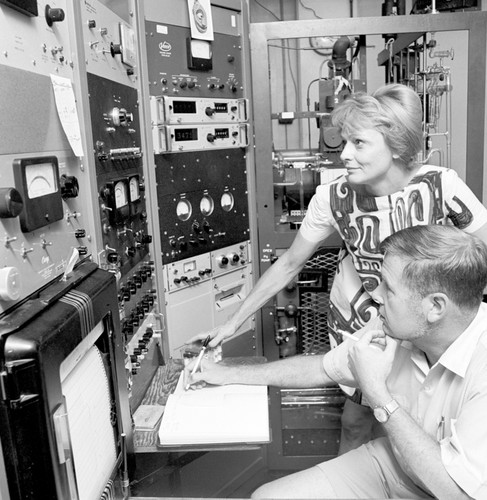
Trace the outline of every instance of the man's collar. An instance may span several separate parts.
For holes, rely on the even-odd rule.
[[[438,360],[444,367],[462,377],[464,377],[469,364],[477,346],[480,338],[487,330],[487,304],[482,303],[475,318],[459,337],[454,341]]]

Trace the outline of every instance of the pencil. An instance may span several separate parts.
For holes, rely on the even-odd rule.
[[[212,337],[208,335],[206,339],[204,340],[203,345],[195,363],[195,364],[191,372],[191,376],[195,374],[198,369],[204,355],[207,347]],[[187,383],[185,389],[186,390],[188,390],[190,386],[190,383]]]
[[[337,330],[337,334],[338,333],[344,337],[352,340],[357,342],[358,340],[359,342],[359,338],[356,337],[356,336],[342,330]]]

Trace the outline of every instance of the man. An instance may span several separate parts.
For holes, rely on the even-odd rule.
[[[480,303],[487,280],[487,247],[478,239],[450,226],[416,226],[398,232],[384,240],[381,251],[385,252],[381,283],[372,296],[379,305],[379,317],[356,334],[357,340],[348,339],[324,356],[299,356],[255,366],[225,366],[204,363],[202,372],[193,375],[192,383],[227,384],[231,383],[262,384],[291,388],[316,387],[338,383],[360,388],[386,435],[334,459],[262,486],[253,494],[253,498],[438,498],[442,499],[487,498],[487,304]]]

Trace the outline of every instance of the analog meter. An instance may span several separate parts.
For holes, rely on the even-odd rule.
[[[127,179],[121,179],[105,184],[100,191],[100,198],[102,199],[104,208],[111,224],[115,226],[122,225],[129,216],[129,185]]]
[[[120,209],[128,205],[128,201],[127,184],[123,181],[116,182],[114,187],[115,199],[115,208]]]
[[[20,219],[22,232],[30,232],[63,218],[62,196],[60,187],[58,162],[56,156],[42,157],[15,159],[13,164],[16,187],[24,200],[24,209],[20,215]]]
[[[182,221],[187,221],[190,217],[192,212],[192,208],[191,204],[187,199],[183,198],[181,198],[178,202],[176,208],[176,213],[178,218]]]
[[[207,194],[204,194],[200,201],[200,211],[204,216],[208,216],[211,215],[214,209],[214,202],[211,196],[206,193]]]
[[[129,179],[129,188],[130,202],[135,202],[140,200],[140,191],[139,180],[138,176],[134,176]]]
[[[232,210],[234,206],[234,198],[233,196],[230,192],[226,191],[222,194],[220,202],[222,209],[226,212],[228,212]]]

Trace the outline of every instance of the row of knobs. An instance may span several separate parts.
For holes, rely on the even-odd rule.
[[[198,282],[202,279],[212,274],[212,269],[207,268],[198,271],[198,276],[194,276],[190,277],[184,275],[176,277],[172,280],[175,285],[188,284],[192,284]],[[239,263],[244,264],[245,260],[238,254],[234,252],[227,255],[221,255],[216,257],[216,261],[219,267],[222,268],[226,267],[229,265],[235,265]]]
[[[128,301],[130,300],[132,296],[136,294],[138,289],[142,288],[142,284],[146,282],[152,275],[153,271],[153,267],[150,265],[145,265],[137,272],[130,278],[127,280],[125,285],[120,286],[118,294],[118,298],[119,302]]]
[[[128,342],[129,337],[133,335],[135,330],[141,325],[145,317],[149,312],[155,301],[155,291],[151,291],[152,293],[146,294],[143,298],[133,309],[128,317],[123,320],[122,325],[122,333],[126,342]]]
[[[130,359],[132,367],[132,375],[136,375],[140,368],[140,360],[148,351],[150,343],[154,333],[152,328],[148,327],[143,335],[138,342],[137,347],[135,347],[130,355]]]
[[[176,80],[173,80],[172,83],[175,86],[179,86],[179,88],[184,89],[188,88],[189,89],[193,89],[197,86],[195,81],[190,81],[188,82],[184,80],[180,81]],[[213,90],[221,90],[225,89],[226,85],[222,83],[208,83],[208,89]],[[237,92],[238,88],[234,83],[229,84],[229,89],[233,92]],[[167,85],[168,82],[166,78],[164,78],[160,81],[163,85]]]

